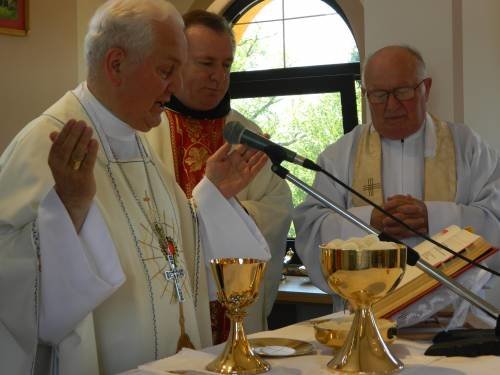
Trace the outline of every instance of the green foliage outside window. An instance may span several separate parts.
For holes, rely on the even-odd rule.
[[[254,122],[275,141],[295,151],[301,155],[315,161],[320,153],[329,145],[337,140],[343,135],[342,110],[339,93],[327,93],[323,94],[295,95],[276,97],[268,97],[237,99],[232,99],[232,107]],[[269,59],[278,52],[272,49],[265,37],[259,40],[259,32],[246,33],[237,46],[232,71],[240,71],[255,70],[263,59]],[[312,184],[314,177],[314,173],[303,168],[289,163],[284,163],[290,172],[307,183]],[[292,185],[291,186],[294,207],[299,204],[305,199],[305,193]],[[356,83],[358,118],[361,119],[361,98],[360,85]],[[351,54],[351,62],[359,62],[359,51],[354,47]],[[296,237],[293,225],[289,233],[289,237]]]

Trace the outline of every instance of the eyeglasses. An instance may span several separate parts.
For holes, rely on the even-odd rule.
[[[412,87],[400,87],[389,91],[387,90],[377,90],[371,91],[366,93],[368,100],[371,104],[382,104],[386,103],[391,93],[397,100],[402,101],[407,101],[413,99],[415,96],[415,90],[428,78],[425,78],[419,82],[416,86]]]

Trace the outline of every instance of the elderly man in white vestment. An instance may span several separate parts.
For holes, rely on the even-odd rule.
[[[231,108],[228,90],[231,65],[233,61],[235,49],[234,36],[230,25],[222,16],[202,10],[194,10],[183,15],[188,43],[188,59],[182,70],[183,86],[176,92],[167,106],[165,113],[167,120],[147,134],[147,139],[160,158],[170,170],[175,171],[176,180],[189,198],[193,188],[203,176],[205,160],[223,144],[223,128],[225,123],[236,120],[257,133],[261,131],[255,124]],[[268,263],[264,280],[257,300],[250,307],[244,323],[248,333],[266,329],[267,325],[266,319],[271,311],[276,297],[283,264],[283,258],[287,235],[291,220],[292,203],[290,190],[286,182],[272,172],[269,163],[237,197],[255,221],[269,245],[272,257]],[[226,340],[229,327],[229,322],[221,305],[214,301],[210,303],[214,344]]]
[[[444,122],[427,113],[427,106],[432,80],[427,74],[425,64],[420,54],[410,47],[389,46],[376,51],[367,61],[364,72],[364,93],[369,101],[372,123],[358,126],[329,147],[318,157],[318,164],[341,180],[377,203],[410,226],[423,233],[432,235],[449,225],[470,226],[494,246],[500,245],[500,165],[498,152],[484,143],[474,131],[464,125]],[[346,239],[355,236],[365,236],[365,232],[323,206],[314,199],[308,198],[294,212],[294,221],[297,231],[296,247],[314,283],[323,289],[328,290],[319,268],[318,245],[336,238]],[[413,233],[379,212],[318,172],[313,186],[339,205],[379,230],[402,240],[411,246],[421,241]],[[457,296],[441,287],[437,292],[421,300],[418,306],[412,306],[403,312],[414,312],[408,320],[399,319],[401,325],[415,323],[449,304]],[[477,292],[491,276],[485,271],[473,269],[460,278],[461,283]],[[453,323],[460,324],[466,314],[462,313]],[[338,309],[341,301],[336,300]]]
[[[266,163],[265,155],[240,147],[229,153],[230,145],[224,145],[207,161],[206,176],[194,189],[192,202],[188,200],[173,178],[151,150],[142,133],[160,124],[163,105],[181,84],[180,67],[185,62],[187,47],[182,18],[170,4],[162,0],[111,0],[100,7],[92,18],[86,38],[87,80],[65,95],[19,133],[0,158],[0,366],[4,374],[113,374],[173,354],[182,347],[202,347],[211,344],[208,302],[215,290],[206,266],[210,258],[236,256],[269,259],[269,251],[266,242],[251,219],[233,197],[253,178]]]

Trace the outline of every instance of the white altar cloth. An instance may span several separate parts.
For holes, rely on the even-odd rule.
[[[404,363],[405,367],[399,374],[410,375],[430,374],[441,375],[461,375],[465,374],[484,375],[500,375],[500,357],[492,356],[483,356],[475,358],[457,357],[439,357],[425,356],[424,352],[431,343],[427,341],[411,341],[403,339],[397,339],[390,347],[394,354]],[[333,358],[333,349],[319,343],[314,339],[314,329],[310,320],[275,330],[256,333],[248,336],[252,338],[263,337],[277,337],[295,339],[311,342],[317,351],[313,354],[303,356],[276,358],[266,358],[273,368],[265,374],[274,375],[330,375],[334,373],[326,367],[327,363]],[[169,370],[173,371],[182,370],[192,370],[184,374],[198,375],[215,373],[205,370],[206,365],[222,351],[223,343],[200,351],[185,349],[175,355],[157,361],[142,365],[137,369],[129,371],[121,375],[139,375],[170,374]],[[337,313],[332,316],[339,316],[343,313]]]

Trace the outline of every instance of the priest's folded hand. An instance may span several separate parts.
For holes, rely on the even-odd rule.
[[[53,132],[49,135],[52,142],[53,142],[49,153],[48,162],[50,168],[55,182],[54,188],[69,214],[77,232],[79,232],[84,222],[96,191],[96,185],[93,171],[96,159],[98,147],[97,141],[92,138],[92,128],[88,126],[84,121],[77,121],[72,119],[68,121],[60,132]]]
[[[427,234],[428,232],[428,217],[427,208],[424,202],[409,195],[396,195],[392,197],[389,197],[384,207],[396,217],[417,231],[417,232]],[[385,217],[382,221],[382,229],[384,232],[397,238],[406,238],[416,236],[413,232],[404,227],[389,217]]]
[[[207,159],[205,174],[208,179],[216,186],[224,197],[229,198],[234,196],[247,186],[267,162],[267,156],[262,152],[240,145],[231,150],[231,145],[224,143],[212,156]]]

